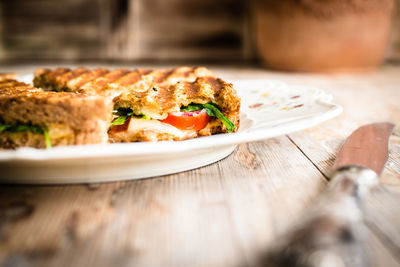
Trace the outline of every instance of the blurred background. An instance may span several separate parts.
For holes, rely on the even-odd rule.
[[[0,61],[5,62],[47,60],[57,60],[80,61],[88,60],[129,61],[148,61],[229,62],[253,62],[261,59],[257,52],[260,48],[255,41],[257,28],[255,18],[258,6],[254,7],[254,2],[263,2],[260,0],[252,2],[244,0],[65,0],[61,1],[51,0],[0,0]],[[400,14],[398,4],[396,4],[390,38],[385,55],[385,60],[400,61]],[[288,0],[283,2],[305,3],[313,1]],[[272,8],[270,3],[266,8]],[[264,2],[275,2],[268,0]]]

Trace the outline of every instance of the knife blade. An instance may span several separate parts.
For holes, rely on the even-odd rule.
[[[334,164],[334,173],[326,190],[313,207],[308,210],[303,219],[282,237],[278,243],[263,259],[263,263],[269,266],[297,266],[301,267],[334,266],[341,267],[349,266],[354,267],[369,266],[371,261],[367,244],[367,230],[364,220],[365,205],[363,201],[373,187],[379,184],[379,177],[384,167],[388,157],[388,140],[395,125],[388,123],[375,123],[360,127],[347,138],[340,151]]]

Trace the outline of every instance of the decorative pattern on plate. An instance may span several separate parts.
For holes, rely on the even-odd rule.
[[[319,89],[302,86],[290,86],[283,82],[266,80],[253,80],[251,81],[238,81],[234,83],[242,100],[242,112],[246,114],[247,118],[254,121],[250,128],[244,130],[253,130],[260,129],[285,122],[292,121],[309,117],[316,116],[332,108],[333,104],[331,104],[332,96]]]

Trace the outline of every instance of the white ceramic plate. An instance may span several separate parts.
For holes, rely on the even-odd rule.
[[[82,146],[57,147],[47,150],[28,148],[0,151],[0,182],[19,183],[44,183],[48,184],[75,183],[86,183],[134,179],[164,175],[192,169],[213,163],[229,155],[239,143],[261,140],[305,129],[327,120],[340,114],[342,110],[340,106],[333,104],[331,96],[318,89],[300,86],[289,86],[281,82],[266,80],[241,80],[232,81],[242,100],[240,131],[236,133],[218,135],[175,142],[171,141],[152,143],[132,143]],[[21,80],[28,82],[32,81],[32,75],[21,77]]]

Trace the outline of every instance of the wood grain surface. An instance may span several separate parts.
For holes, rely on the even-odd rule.
[[[250,78],[276,79],[285,81],[290,84],[300,84],[318,87],[332,94],[336,102],[345,108],[342,115],[309,130],[258,142],[239,145],[230,156],[216,163],[199,169],[161,177],[123,182],[83,185],[59,186],[28,186],[0,185],[0,266],[262,266],[264,255],[290,226],[297,222],[304,211],[314,202],[329,180],[336,154],[346,136],[362,124],[380,121],[391,121],[400,126],[400,66],[387,65],[376,72],[328,75],[296,74],[272,72],[254,67],[213,67],[214,72],[227,79]],[[367,224],[370,230],[369,246],[374,257],[374,266],[400,266],[399,249],[396,239],[389,241],[382,231],[393,231],[393,236],[399,233],[393,225],[399,224],[400,205],[391,205],[381,215],[380,220],[371,219]],[[383,192],[371,195],[370,206],[382,211],[382,198],[388,198],[391,203],[397,203],[400,186],[400,136],[398,128],[391,139],[389,160],[381,179]],[[16,71],[22,74],[31,72],[38,66],[32,65],[0,66],[0,72]]]

